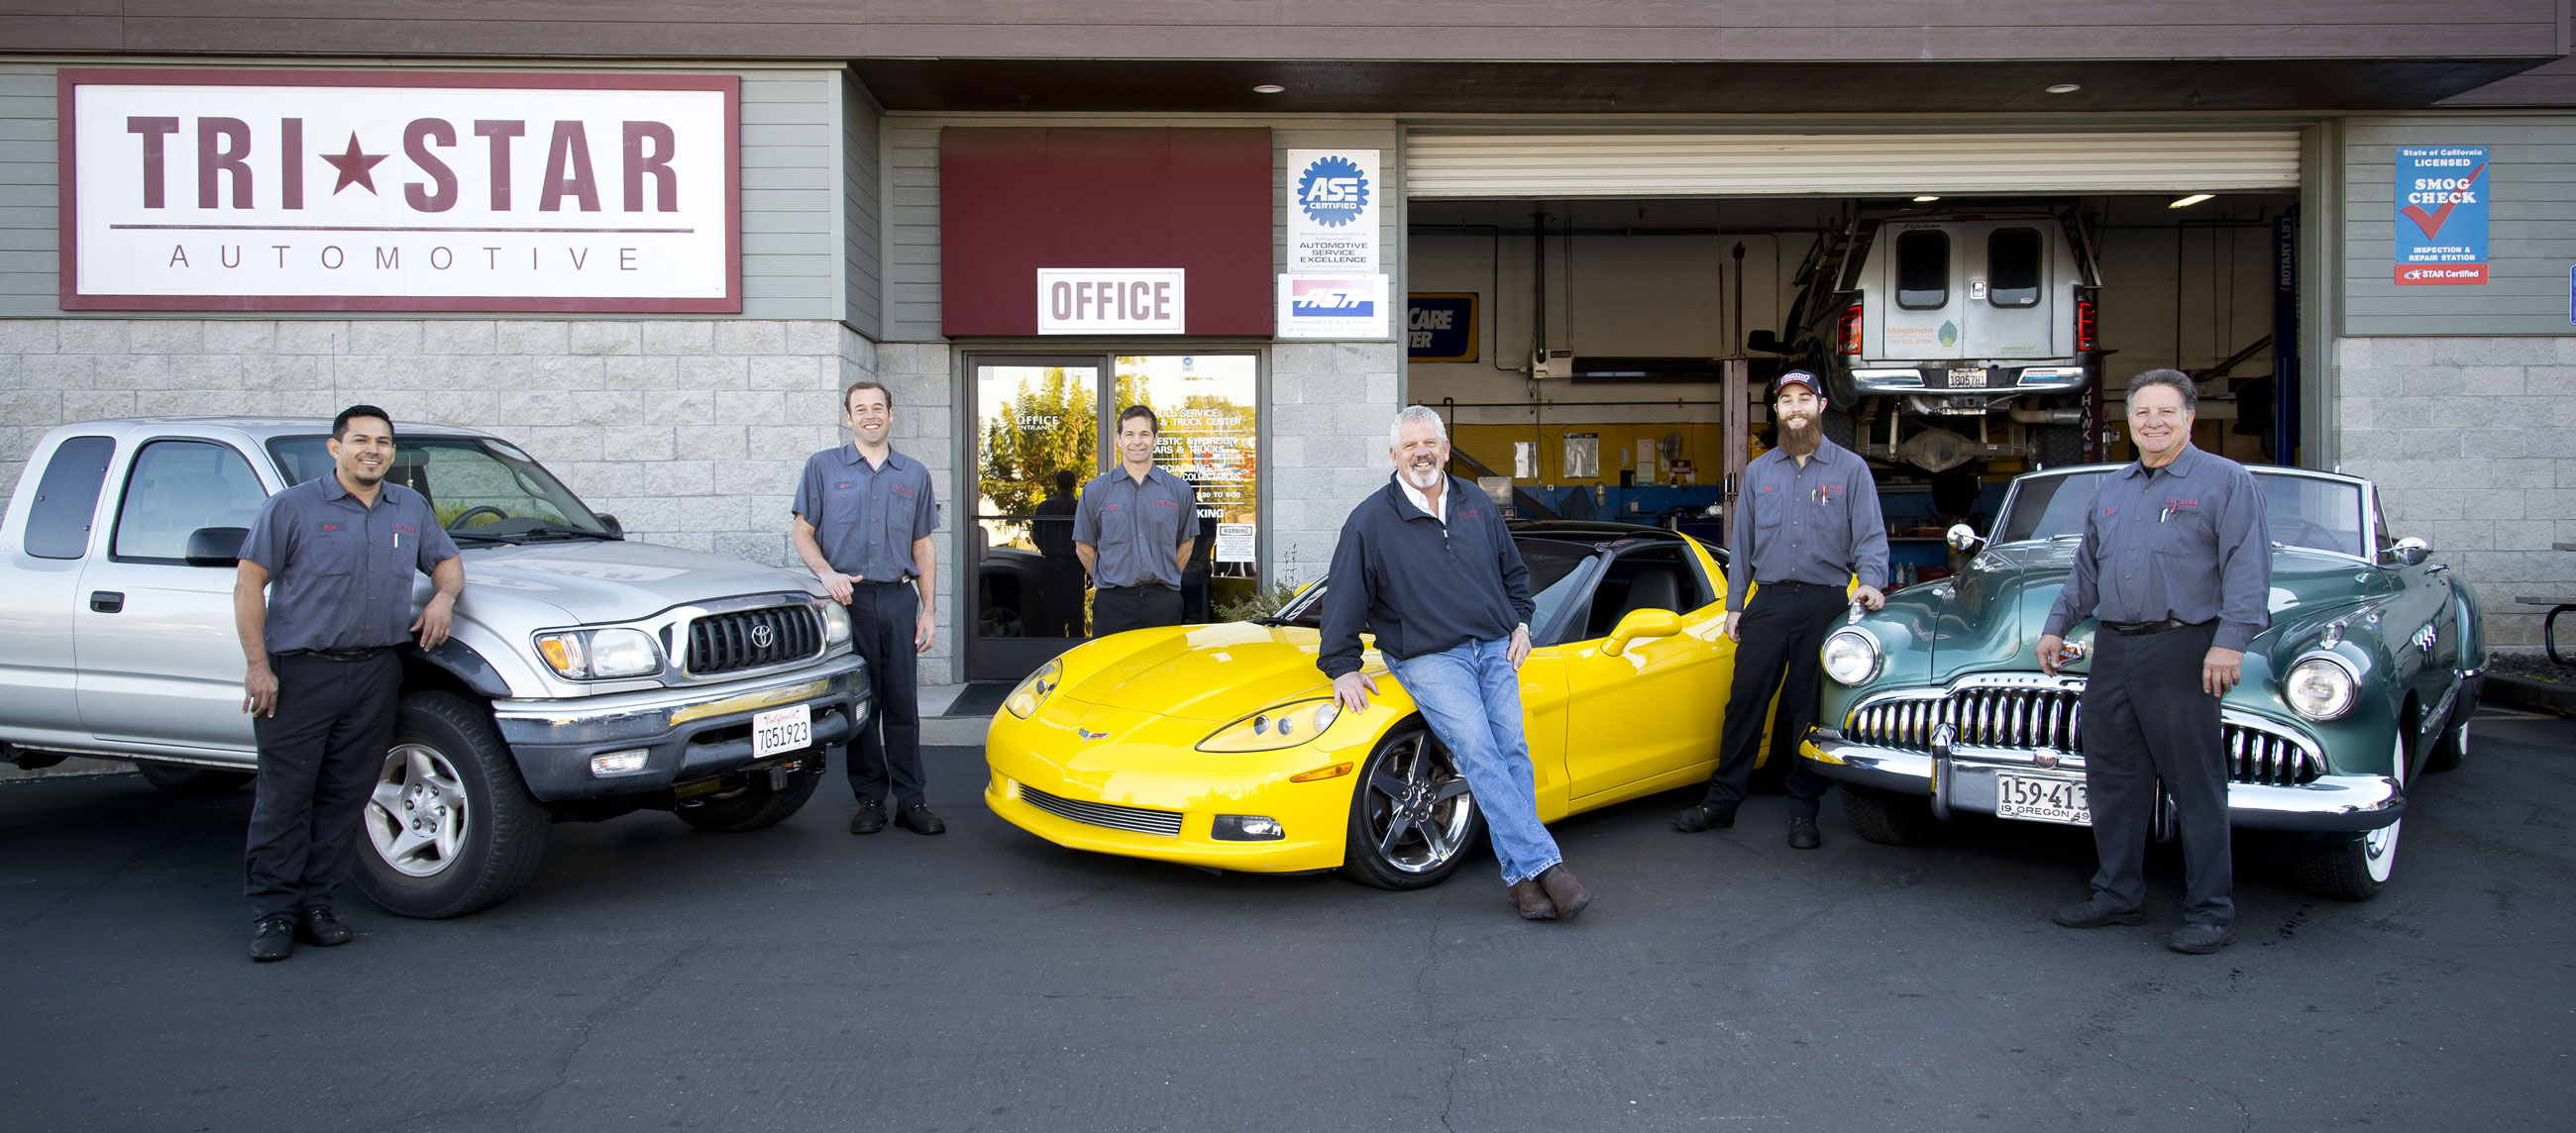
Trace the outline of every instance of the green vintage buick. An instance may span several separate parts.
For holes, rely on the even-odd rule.
[[[2425,542],[2389,536],[2373,483],[2356,477],[2258,466],[2272,547],[2271,624],[2244,656],[2243,682],[2222,701],[2233,826],[2290,832],[2294,874],[2309,892],[2350,901],[2371,898],[2390,877],[2410,788],[2419,772],[2449,770],[2466,754],[2484,653],[2477,601],[2471,587],[2441,564],[2428,562]],[[1881,612],[1854,614],[1827,637],[1820,656],[1828,676],[1818,727],[1803,753],[1817,769],[1843,783],[1846,813],[1862,838],[1895,845],[1919,841],[1956,813],[2087,825],[2079,704],[2097,624],[2088,618],[2065,635],[2084,654],[2052,678],[2038,670],[2033,646],[2069,570],[2096,485],[2119,465],[2044,470],[2014,480],[1990,537],[1953,527],[1952,546],[1977,553],[1957,576],[1892,594]],[[2170,800],[2163,800],[2155,823],[2160,835],[2172,831]]]

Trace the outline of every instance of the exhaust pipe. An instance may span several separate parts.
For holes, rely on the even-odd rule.
[[[2069,425],[2081,423],[2083,410],[2079,407],[2057,408],[2013,408],[2008,411],[2011,420],[2022,424],[2041,425]]]

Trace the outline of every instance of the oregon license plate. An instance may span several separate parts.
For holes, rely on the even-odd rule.
[[[755,758],[765,758],[773,755],[801,750],[812,746],[811,712],[809,706],[801,704],[758,713],[753,719],[752,734]]]
[[[2085,782],[2080,778],[1998,772],[1995,776],[1998,817],[2074,825],[2090,825],[2089,801]]]

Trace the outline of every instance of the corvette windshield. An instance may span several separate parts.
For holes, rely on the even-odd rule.
[[[1578,567],[1597,552],[1590,545],[1524,537],[1515,540],[1530,574],[1529,583],[1535,608],[1528,622],[1534,627],[1545,625],[1572,595]],[[1288,604],[1277,617],[1280,624],[1320,630],[1321,606],[1326,584],[1319,581]]]
[[[2256,480],[2263,490],[2268,541],[2286,548],[2309,548],[2362,558],[2370,557],[2363,545],[2361,490],[2356,483],[2256,471]],[[2107,473],[2094,472],[2028,479],[2019,483],[1995,541],[1999,543],[2081,537],[2085,513]]]

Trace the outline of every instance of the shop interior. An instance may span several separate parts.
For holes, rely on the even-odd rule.
[[[2093,195],[2089,197],[1861,200],[1852,198],[1411,201],[1408,400],[1438,408],[1451,425],[1454,474],[1479,480],[1519,517],[1619,520],[1675,527],[1714,541],[1722,538],[1728,413],[1743,413],[1744,460],[1766,451],[1769,378],[1806,358],[1760,348],[1786,346],[1851,279],[1832,265],[1870,257],[1869,235],[1901,220],[2058,215],[2086,283],[2093,380],[2086,392],[2014,398],[2024,412],[1930,417],[1916,411],[1928,399],[1864,394],[1828,408],[1850,414],[1843,430],[1871,460],[1892,532],[1892,581],[1900,585],[1947,576],[1954,565],[1940,535],[1954,521],[1985,529],[2011,477],[2047,461],[2055,460],[2129,460],[2120,388],[2138,371],[2171,366],[2192,375],[2200,387],[2196,445],[2247,463],[2296,463],[2296,370],[2294,193]],[[1727,357],[1747,359],[1745,402],[1728,405],[1722,375]],[[2010,294],[1997,274],[1995,304]]]

